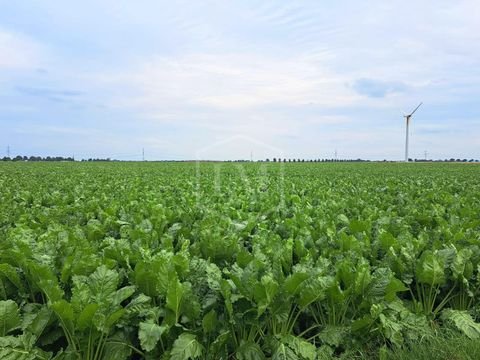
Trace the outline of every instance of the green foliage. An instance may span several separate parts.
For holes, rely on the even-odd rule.
[[[460,339],[476,341],[480,338],[480,202],[480,167],[451,164],[289,164],[165,163],[48,163],[3,163],[0,171],[0,359],[74,359],[99,360],[140,358],[155,359],[269,359],[394,358],[405,350],[422,349],[424,342],[440,347],[437,334],[448,329]]]
[[[158,325],[154,323],[149,323],[143,322],[139,324],[139,331],[138,335],[142,349],[148,352],[153,350],[157,344],[161,337],[164,332],[165,332],[166,328]]]
[[[4,336],[13,330],[19,327],[21,322],[20,323],[20,318],[18,312],[18,306],[14,301],[10,300],[0,301],[0,336]]]
[[[236,358],[239,360],[261,360],[265,359],[265,356],[261,349],[259,345],[254,342],[250,341],[242,341],[235,354]]]
[[[182,333],[175,341],[172,348],[170,360],[183,360],[196,359],[201,357],[204,351],[203,347],[197,340],[195,335],[187,333]]]
[[[475,322],[467,311],[463,311],[447,309],[442,312],[442,320],[448,322],[452,322],[455,327],[469,338],[472,339],[480,339],[480,324]]]
[[[453,333],[448,331],[444,331],[433,337],[426,337],[419,341],[412,342],[401,348],[397,348],[389,350],[385,348],[383,350],[384,357],[379,359],[398,360],[448,360],[452,359],[465,360],[476,360],[480,351],[480,342],[477,340],[473,340],[457,332]],[[375,358],[373,355],[371,358]]]

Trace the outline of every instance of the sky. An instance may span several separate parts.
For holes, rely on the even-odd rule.
[[[449,158],[480,158],[480,0],[396,0],[228,1],[90,0],[78,1],[24,0],[14,1],[0,0],[0,157],[5,156],[9,146],[11,155],[72,156],[76,158],[107,157],[128,160],[141,160],[143,148],[147,160],[228,159],[303,158],[333,158],[336,150],[338,158],[352,158],[401,160],[404,156],[405,130],[404,114],[424,102],[412,119],[410,131],[410,158]]]

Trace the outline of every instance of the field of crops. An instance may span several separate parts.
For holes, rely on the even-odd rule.
[[[467,339],[479,339],[480,331],[480,165],[458,164],[216,163],[0,163],[0,359],[9,359],[207,359],[293,359],[308,360],[369,353],[384,359],[392,349],[406,348],[448,329]]]

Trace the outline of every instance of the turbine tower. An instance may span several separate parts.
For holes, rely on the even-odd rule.
[[[406,133],[405,152],[405,162],[408,162],[409,139],[409,128],[410,120],[412,116],[423,103],[422,102],[409,114],[404,116],[406,120]]]

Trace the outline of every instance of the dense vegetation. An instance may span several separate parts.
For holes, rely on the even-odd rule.
[[[473,164],[380,164],[376,163],[258,164],[128,163],[21,163],[0,163],[0,359],[125,359],[129,358],[172,359],[317,359],[362,357],[403,359],[411,351],[419,359],[428,357],[430,345],[463,344],[456,355],[465,358],[480,350],[480,180],[480,166]]]

